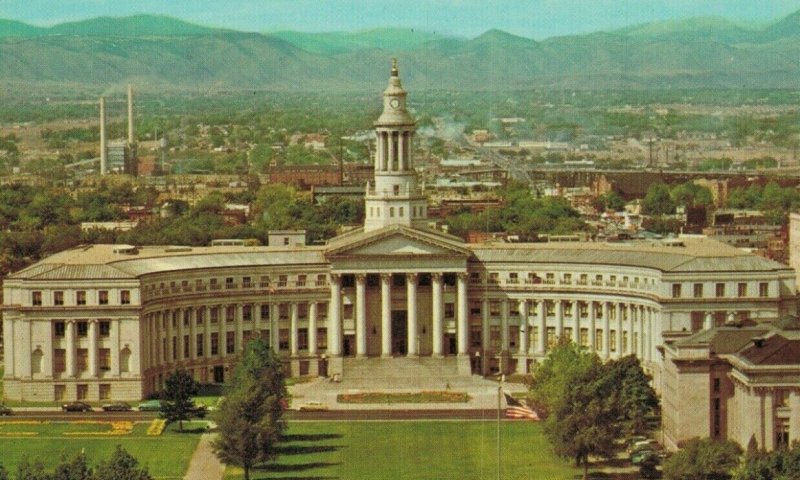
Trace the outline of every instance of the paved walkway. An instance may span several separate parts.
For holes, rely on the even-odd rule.
[[[211,442],[216,434],[207,433],[202,435],[194,452],[191,458],[188,470],[183,480],[222,480],[223,478],[225,467],[218,459],[211,448]]]

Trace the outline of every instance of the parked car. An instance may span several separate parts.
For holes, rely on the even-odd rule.
[[[314,401],[309,401],[300,405],[298,408],[299,411],[328,411],[328,406],[322,402]]]
[[[149,400],[139,403],[138,407],[137,407],[139,411],[161,411],[161,400],[156,399],[154,400]]]
[[[633,465],[639,465],[643,463],[646,459],[653,458],[658,459],[658,454],[652,450],[647,449],[641,450],[636,452],[632,454],[630,458]]]
[[[105,404],[101,407],[103,411],[110,412],[122,412],[131,411],[132,407],[128,403],[122,402],[114,402],[116,403]]]
[[[12,415],[12,409],[4,405],[0,405],[0,416],[7,416]]]
[[[91,406],[84,402],[76,401],[74,402],[70,402],[62,405],[62,411],[67,412],[89,412],[93,410]]]

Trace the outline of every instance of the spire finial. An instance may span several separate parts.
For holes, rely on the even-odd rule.
[[[397,65],[397,58],[392,58],[392,63],[391,76],[395,76],[395,77],[399,76],[399,73]]]

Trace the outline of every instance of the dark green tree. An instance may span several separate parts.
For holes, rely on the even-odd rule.
[[[9,476],[7,471],[4,467],[0,465],[0,480],[9,480]]]
[[[99,463],[96,469],[94,480],[153,480],[146,467],[140,467],[138,460],[131,455],[118,444],[116,449],[109,460]]]
[[[663,475],[665,480],[730,480],[733,471],[738,465],[742,451],[740,446],[731,440],[721,441],[715,441],[708,438],[699,439],[695,438],[688,441],[684,446],[665,461],[663,468]]]
[[[650,215],[666,215],[675,213],[675,204],[671,196],[668,186],[662,183],[656,183],[650,186],[645,197],[642,201],[642,213]]]
[[[52,476],[53,480],[94,480],[91,468],[89,467],[84,454],[80,453],[71,460],[69,460],[65,457],[62,457],[61,461],[56,467]]]
[[[32,463],[26,458],[24,458],[17,466],[16,480],[53,480],[52,476],[46,472],[43,464],[39,459]]]
[[[194,403],[192,396],[196,395],[199,389],[199,385],[186,370],[180,369],[173,372],[167,377],[161,405],[160,416],[170,422],[178,422],[180,431],[183,431],[183,422],[195,418],[204,418],[206,414],[206,410],[204,406],[199,406]]]
[[[644,371],[638,358],[634,355],[630,355],[604,363],[602,373],[608,383],[618,385],[611,393],[618,410],[618,420],[621,424],[623,434],[630,435],[643,435],[648,431],[647,418],[654,414],[659,405],[658,398],[650,383],[650,377]]]
[[[736,480],[792,480],[800,478],[800,445],[796,442],[788,449],[779,449],[768,453],[762,451],[748,452],[744,464],[738,469],[733,477]]]
[[[268,461],[277,455],[275,447],[285,428],[285,422],[282,417],[286,396],[286,391],[283,370],[279,359],[261,339],[249,342],[225,390],[225,395],[215,416],[220,436],[213,443],[214,451],[223,462],[243,468],[245,480],[250,480],[250,471],[255,465]]]

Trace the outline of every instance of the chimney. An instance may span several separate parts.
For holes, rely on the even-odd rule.
[[[133,92],[132,85],[128,84],[127,96],[128,104],[128,143],[131,147],[134,143],[134,135],[133,112]]]
[[[106,175],[108,166],[107,161],[106,129],[105,106],[105,99],[102,95],[100,98],[100,171],[101,175]]]

